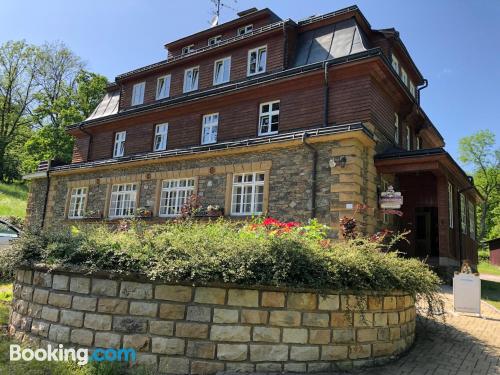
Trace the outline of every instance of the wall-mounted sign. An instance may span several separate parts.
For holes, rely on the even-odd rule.
[[[387,190],[387,191],[381,193],[379,198],[380,208],[385,209],[400,209],[403,203],[403,197],[400,192],[395,192],[393,186],[390,185]]]

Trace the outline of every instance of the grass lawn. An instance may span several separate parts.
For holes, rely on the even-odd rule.
[[[9,313],[9,307],[10,303],[12,300],[12,284],[8,283],[6,284],[0,284],[0,325],[3,325],[8,323]]]
[[[496,275],[500,276],[500,267],[493,265],[487,262],[480,262],[478,265],[478,269],[479,273],[494,275]]]
[[[500,309],[500,283],[495,282],[491,281],[481,280],[481,293],[482,299],[489,303],[498,309]]]
[[[28,192],[28,188],[26,184],[15,183],[11,184],[0,183],[0,216],[12,216],[23,217],[25,216],[27,196]]]

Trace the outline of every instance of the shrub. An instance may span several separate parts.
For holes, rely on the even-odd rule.
[[[479,262],[489,262],[490,258],[490,254],[489,250],[479,250],[478,253],[478,258]]]

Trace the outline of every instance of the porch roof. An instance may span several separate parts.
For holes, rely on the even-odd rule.
[[[429,171],[438,174],[444,174],[455,182],[458,188],[463,192],[467,191],[473,196],[476,203],[483,200],[483,198],[475,186],[473,180],[443,148],[433,148],[429,149],[414,150],[410,151],[399,149],[392,149],[380,154],[375,155],[375,165],[379,173],[411,173]]]

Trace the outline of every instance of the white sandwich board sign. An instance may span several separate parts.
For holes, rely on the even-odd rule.
[[[481,281],[479,276],[471,273],[456,273],[453,279],[454,312],[459,312],[475,314],[480,315],[481,295]]]

